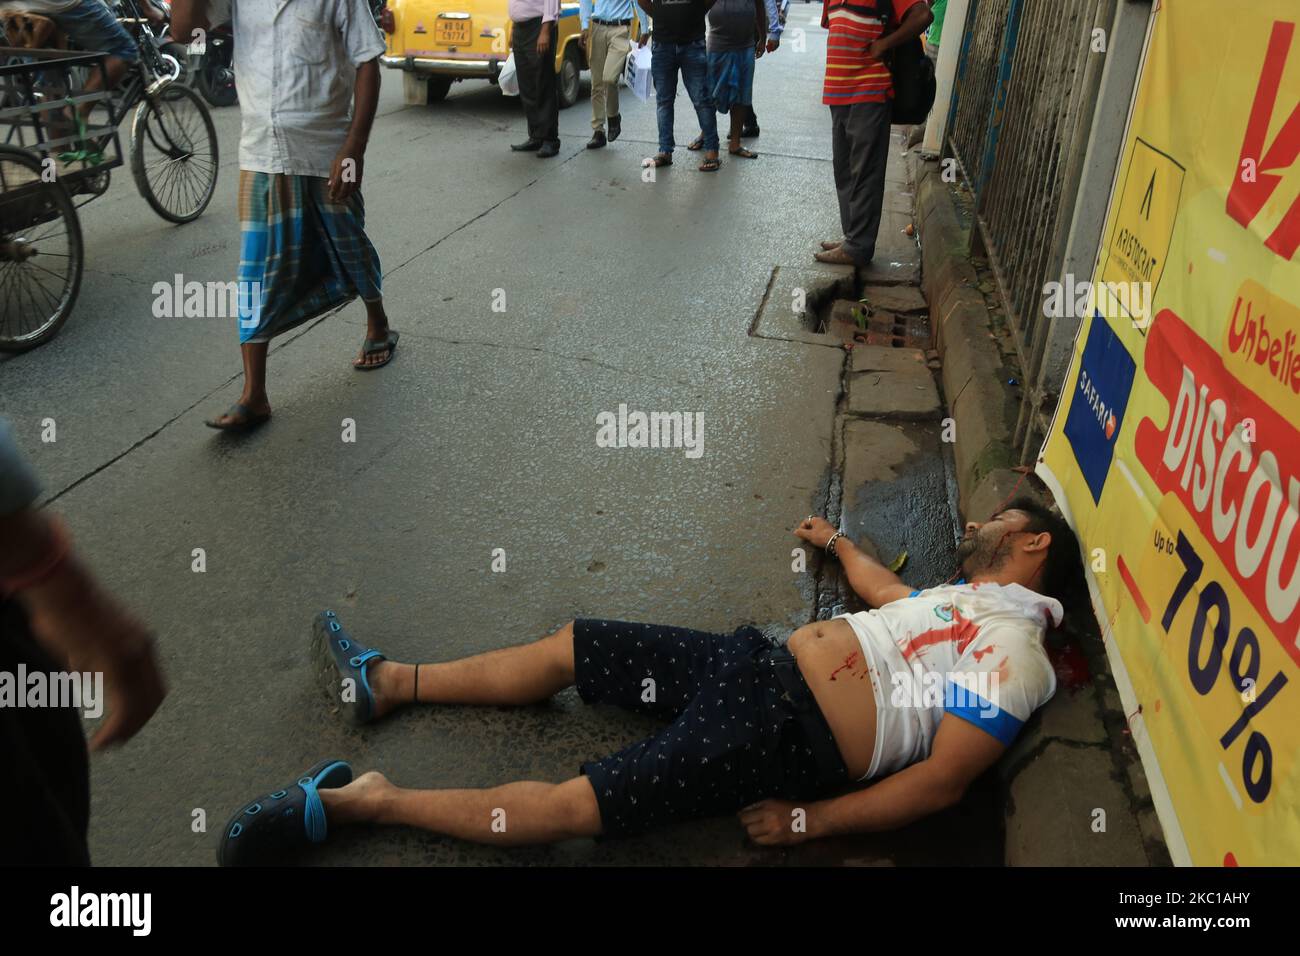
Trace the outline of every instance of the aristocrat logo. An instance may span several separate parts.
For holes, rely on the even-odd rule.
[[[1078,378],[1079,392],[1074,396],[1063,431],[1069,442],[1095,503],[1099,501],[1114,453],[1115,440],[1121,429],[1135,374],[1135,362],[1106,321],[1099,315],[1095,315],[1090,327]]]

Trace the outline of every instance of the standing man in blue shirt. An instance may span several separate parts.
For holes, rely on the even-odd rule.
[[[581,45],[590,65],[592,88],[591,94],[593,135],[586,147],[590,149],[600,148],[617,139],[621,133],[618,82],[631,48],[630,26],[634,8],[640,25],[639,45],[644,47],[649,37],[647,19],[644,12],[630,0],[580,0]],[[608,140],[605,131],[606,120],[609,126]]]

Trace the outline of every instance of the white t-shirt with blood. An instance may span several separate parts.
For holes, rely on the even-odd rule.
[[[857,635],[876,697],[877,731],[873,760],[864,780],[889,774],[928,757],[937,728],[945,713],[967,720],[1009,746],[1033,711],[1052,697],[1056,687],[1055,674],[1042,644],[1047,626],[1059,624],[1063,613],[1060,603],[1017,584],[976,583],[941,586],[918,592],[874,610],[843,615]]]

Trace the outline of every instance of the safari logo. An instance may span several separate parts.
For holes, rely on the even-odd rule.
[[[1112,461],[1116,439],[1122,428],[1123,420],[1135,374],[1135,363],[1108,323],[1100,315],[1094,315],[1081,361],[1076,392],[1072,398],[1064,430],[1094,501],[1098,503]]]

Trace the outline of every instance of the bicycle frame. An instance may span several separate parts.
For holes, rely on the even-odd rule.
[[[79,140],[79,134],[53,135],[50,120],[70,106],[76,108],[87,103],[103,103],[111,118],[114,111],[109,92],[102,89],[93,92],[75,91],[74,76],[79,71],[98,71],[104,84],[107,80],[104,54],[49,50],[37,50],[0,47],[0,60],[9,60],[0,66],[0,133],[0,142],[29,151],[41,161],[58,161],[61,152]],[[82,160],[79,169],[75,162],[62,164],[58,172],[60,180],[73,189],[82,180],[100,176],[105,169],[122,165],[116,122],[88,127],[85,134],[95,137],[103,154],[102,162],[92,164]]]
[[[137,0],[120,0],[120,6],[127,15],[118,18],[132,35],[139,52],[139,59],[117,88],[120,97],[121,109],[110,113],[114,125],[120,124],[132,110],[137,107],[146,94],[152,94],[177,76],[168,69],[148,27],[148,21],[143,15]]]

